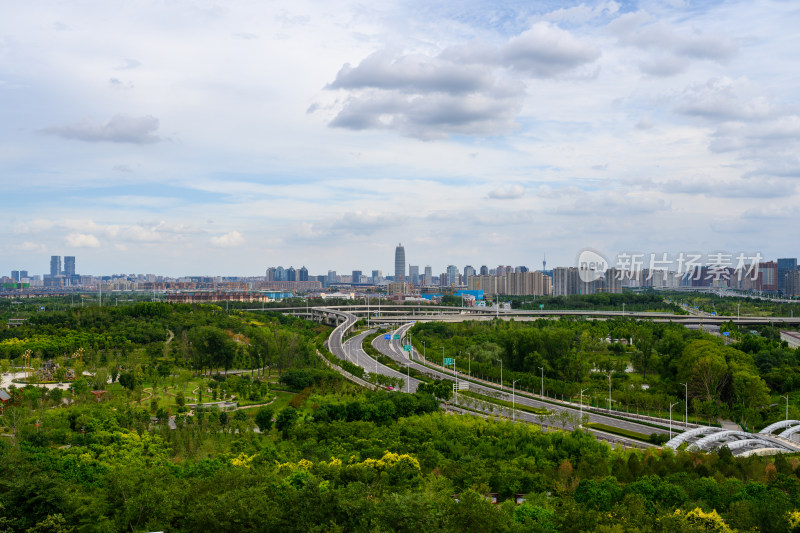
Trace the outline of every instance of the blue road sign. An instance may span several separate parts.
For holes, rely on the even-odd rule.
[[[385,340],[391,340],[391,334],[385,334],[384,337]]]

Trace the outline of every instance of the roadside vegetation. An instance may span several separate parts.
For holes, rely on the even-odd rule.
[[[326,366],[321,356],[328,327],[268,313],[225,312],[221,307],[140,303],[117,308],[88,307],[30,313],[26,325],[0,330],[0,349],[9,373],[20,371],[26,351],[43,366],[56,361],[76,374],[64,390],[20,383],[10,386],[12,396],[0,416],[0,531],[52,532],[165,531],[432,531],[721,531],[738,530],[789,531],[800,522],[800,456],[734,458],[727,449],[711,454],[684,451],[612,449],[565,419],[563,427],[547,429],[508,421],[505,404],[485,418],[444,414],[438,406],[453,394],[450,380],[429,380],[414,394],[360,389]],[[437,342],[476,343],[504,358],[513,338],[520,353],[546,353],[547,342],[565,343],[568,362],[588,325],[578,321],[534,326],[487,324],[482,338],[470,338],[469,329],[414,332],[428,341],[428,354]],[[636,364],[637,342],[618,353],[604,345],[592,357],[618,357]],[[662,350],[654,348],[646,380],[669,383],[661,373]],[[573,374],[547,366],[545,385],[550,388]],[[717,352],[713,339],[681,334],[680,358],[693,342],[710,342]],[[526,357],[518,369],[509,357],[506,371],[523,375]],[[477,404],[488,399],[458,393],[463,401]],[[756,350],[776,348],[763,335]],[[743,356],[720,352],[727,365]],[[654,329],[654,345],[658,347],[666,334]],[[584,378],[591,380],[591,358],[587,355]],[[638,324],[622,322],[636,339]]]

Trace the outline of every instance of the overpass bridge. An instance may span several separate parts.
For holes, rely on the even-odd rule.
[[[695,326],[708,325],[720,326],[729,322],[741,326],[766,325],[800,326],[800,317],[734,317],[691,315],[681,315],[672,313],[578,310],[504,310],[489,308],[463,307],[451,307],[436,305],[351,305],[347,306],[326,306],[306,307],[256,308],[244,309],[252,312],[267,311],[288,314],[335,326],[344,321],[342,313],[350,314],[359,318],[368,318],[370,322],[388,324],[400,324],[412,321],[445,321],[490,320],[496,318],[507,320],[523,320],[556,319],[567,317],[581,318],[591,320],[605,320],[623,318],[629,318],[637,320],[648,320],[658,323],[678,323]]]
[[[345,336],[361,318],[369,317],[376,324],[403,324],[395,331],[403,336],[415,321],[444,321],[489,320],[496,318],[520,320],[555,319],[566,316],[580,317],[592,320],[605,320],[624,317],[657,322],[673,322],[687,325],[720,325],[729,321],[739,325],[780,324],[800,325],[800,318],[750,317],[737,318],[640,312],[636,313],[624,313],[616,311],[579,311],[574,310],[528,311],[415,305],[417,306],[397,305],[381,306],[378,312],[375,306],[353,305],[342,306],[299,308],[273,308],[268,311],[285,313],[336,326],[328,341],[331,351],[340,358],[357,362],[361,359],[381,373],[397,372],[377,363],[356,347],[360,339],[343,342]],[[664,446],[676,449],[685,443],[693,450],[714,451],[725,445],[737,456],[800,452],[800,420],[787,420],[767,427],[755,434],[712,427],[685,425],[684,431],[668,441]],[[416,354],[419,362],[415,362],[413,356],[406,356],[393,341],[384,342],[378,338],[374,342],[375,347],[401,364],[420,371],[432,377],[467,381],[474,390],[509,400],[507,391],[501,390],[499,396],[495,386],[461,374],[457,377],[427,362],[423,365],[423,358]],[[643,433],[663,433],[667,431],[648,425],[642,425],[630,416],[617,412],[605,414],[598,409],[580,407],[580,413],[588,415],[590,420]],[[516,396],[517,403],[534,407],[553,408],[553,401],[545,402],[520,391]],[[677,422],[658,419],[647,421],[665,426],[669,422],[675,431],[679,431]],[[561,410],[575,411],[575,405],[566,403],[559,406]],[[626,445],[643,445],[624,439],[617,440]],[[358,349],[359,355],[354,360],[351,353]],[[419,382],[407,382],[414,390]],[[519,413],[521,419],[532,418],[524,413]]]

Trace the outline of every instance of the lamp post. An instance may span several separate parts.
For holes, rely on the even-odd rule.
[[[586,389],[581,390],[580,395],[580,410],[579,423],[578,421],[579,427],[582,422],[582,399],[583,393],[589,390],[588,388]]]
[[[684,426],[688,428],[688,382],[686,383],[681,383],[681,385],[684,385],[685,389],[685,419]]]
[[[458,387],[458,378],[456,374],[456,359],[454,356],[453,361],[453,374],[455,382],[455,403],[458,404],[458,399],[457,395]]]
[[[514,380],[512,383],[512,421],[515,421],[515,385],[518,380]]]
[[[537,367],[540,369],[541,373],[541,394],[542,398],[544,398],[543,389],[543,367]]]
[[[786,401],[786,419],[788,422],[788,408],[789,398],[788,394],[785,396],[781,396],[782,399],[783,397]]]
[[[426,344],[424,340],[422,341],[423,345],[423,360],[427,361],[426,360]]]
[[[611,380],[612,374],[611,370],[609,370],[609,387],[608,406],[608,410],[611,411],[611,388],[612,384]]]
[[[670,418],[669,431],[670,431],[669,435],[670,441],[672,438],[672,408],[680,402],[676,402],[672,404],[671,403],[669,412],[670,414]]]
[[[623,318],[625,314],[625,304],[623,301],[622,308],[623,306],[622,313]]]
[[[468,376],[471,377],[471,354],[472,353],[468,352]]]
[[[503,362],[501,358],[500,362],[501,370],[500,383],[500,387],[502,391],[503,385]]]

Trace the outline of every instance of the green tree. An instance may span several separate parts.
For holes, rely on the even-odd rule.
[[[299,417],[296,409],[292,407],[286,407],[279,412],[276,418],[275,427],[282,432],[285,439],[288,435],[288,432],[296,423]]]
[[[259,408],[255,417],[255,422],[261,432],[267,432],[271,429],[273,421],[274,409],[270,406],[263,406]]]

